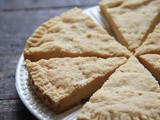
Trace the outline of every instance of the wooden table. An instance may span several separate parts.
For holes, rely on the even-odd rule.
[[[67,10],[68,10],[74,7],[79,7],[83,9],[91,7],[97,5],[99,2],[99,0],[0,0],[0,120],[34,120],[35,118],[26,108],[20,100],[15,87],[15,78],[16,66],[20,56],[23,51],[24,46],[27,39],[38,26],[43,22],[49,19],[50,18],[60,14]]]

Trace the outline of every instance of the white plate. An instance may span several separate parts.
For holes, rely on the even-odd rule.
[[[69,110],[63,113],[59,114],[54,114],[52,110],[51,110],[43,104],[44,103],[40,101],[38,97],[34,94],[32,90],[28,84],[28,74],[26,69],[24,59],[22,54],[21,56],[18,63],[16,71],[16,88],[21,100],[31,113],[37,118],[41,120],[62,120],[60,119],[67,120],[72,120],[76,119],[77,115],[79,112],[82,106],[81,104],[80,104]],[[108,26],[103,17],[100,13],[99,7],[97,6],[84,10],[84,14],[85,13],[91,17],[97,24],[106,29],[110,30],[109,27],[105,27]]]

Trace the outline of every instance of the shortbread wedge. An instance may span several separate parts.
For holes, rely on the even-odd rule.
[[[97,92],[93,94],[89,101],[83,107],[80,114],[78,116],[78,120],[160,120],[160,88],[157,81],[155,79],[147,69],[143,67],[135,57],[131,57],[126,63],[118,68],[109,78],[104,84]]]
[[[32,61],[40,60],[41,59],[47,59],[57,57],[68,57],[87,56],[101,57],[105,58],[117,56],[124,56],[129,57],[131,53],[123,46],[121,45],[103,29],[96,24],[90,17],[83,13],[80,9],[76,8],[75,8],[71,10],[62,14],[62,15],[55,17],[44,23],[39,27],[38,27],[32,35],[28,40],[25,47],[24,53],[24,57],[25,59],[29,59]]]
[[[160,81],[160,55],[156,54],[144,54],[146,55],[141,55],[140,54],[139,59],[143,65],[147,68],[158,81]]]
[[[149,35],[144,43],[136,50],[135,54],[143,65],[147,68],[158,81],[160,81],[160,23],[159,23],[151,34],[149,34]]]
[[[153,30],[155,26],[160,20],[160,0],[102,0],[100,3],[100,7],[102,12],[106,17],[114,31],[119,41],[120,42],[124,45],[131,51],[134,53],[137,48],[143,43],[148,35]]]
[[[96,90],[100,88],[107,79],[114,71],[117,68],[128,60],[124,57],[116,57],[105,59],[94,57],[80,57],[72,58],[67,57],[63,58],[54,58],[47,60],[42,59],[42,60],[36,62],[32,62],[26,59],[26,63],[30,78],[29,81],[34,90],[47,106],[51,108],[55,113],[59,113],[64,111],[77,104],[83,99],[85,99],[91,96]]]
[[[145,54],[159,54],[160,56],[160,23],[159,23],[151,34],[149,34],[148,38],[146,40],[136,51],[135,55],[137,56]]]

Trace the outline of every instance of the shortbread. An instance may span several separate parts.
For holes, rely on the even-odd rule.
[[[137,48],[143,43],[148,35],[154,28],[156,24],[160,21],[160,0],[102,0],[100,3],[100,7],[102,12],[106,17],[114,31],[119,41],[124,45],[131,51],[134,53]]]
[[[158,81],[160,81],[160,23],[159,23],[151,34],[149,34],[149,35],[145,42],[137,49],[135,54],[143,65],[149,70]]]
[[[103,29],[96,24],[90,17],[83,13],[80,9],[76,8],[75,8],[71,10],[62,14],[62,15],[55,17],[44,23],[39,27],[37,28],[33,34],[27,41],[24,52],[24,58],[29,60],[34,61],[42,59],[47,59],[57,57],[73,57],[82,56],[89,57],[87,56],[96,57],[100,57],[105,58],[117,56],[124,56],[129,57],[131,53],[123,46],[120,44]]]
[[[95,93],[93,95],[90,99],[83,107],[80,114],[78,116],[78,120],[159,120],[160,118],[160,88],[157,81],[155,79],[146,68],[143,67],[135,57],[131,57],[126,63],[118,68],[109,78],[99,90]]]
[[[141,55],[140,54],[139,59],[144,66],[149,70],[158,81],[160,81],[160,55],[156,54],[144,54],[146,55]]]
[[[32,62],[26,59],[26,63],[29,74],[29,78],[30,84],[33,88],[36,93],[43,101],[46,105],[52,109],[55,113],[59,113],[64,111],[77,104],[83,99],[85,99],[91,96],[96,90],[100,88],[107,79],[115,70],[117,68],[121,65],[125,63],[127,59],[124,57],[116,57],[105,59],[94,57],[80,57],[72,58],[67,57],[63,58],[54,58],[47,60],[42,59],[42,60],[36,62]]]
[[[135,55],[138,56],[144,54],[159,54],[160,56],[160,23],[159,23],[151,34],[149,34],[147,39],[146,40],[136,51]]]

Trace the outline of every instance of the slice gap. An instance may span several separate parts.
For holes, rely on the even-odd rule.
[[[159,54],[160,56],[160,22],[156,27],[152,33],[150,33],[148,37],[144,43],[136,50],[135,55],[137,56],[145,54]]]
[[[71,10],[62,14],[62,15],[52,18],[48,21],[42,24],[41,26],[37,28],[30,38],[27,40],[24,52],[24,58],[32,61],[36,61],[42,59],[48,59],[58,57],[80,57],[78,56],[85,57],[101,57],[103,58],[124,56],[128,58],[131,54],[126,48],[119,43],[112,37],[103,29],[99,26],[87,15],[83,13],[80,9],[76,8],[75,8]]]
[[[136,50],[135,54],[140,61],[152,74],[159,82],[160,80],[160,23],[159,23],[151,34],[149,34],[149,35],[145,42]]]
[[[139,58],[140,62],[149,70],[156,79],[156,80],[160,82],[160,55],[156,54],[147,54],[143,55],[140,55]]]
[[[77,119],[80,120],[100,119],[104,119],[111,120],[111,119],[126,120],[139,119],[137,120],[143,119],[147,120],[148,119],[153,119],[157,120],[160,119],[160,105],[159,107],[160,101],[160,88],[157,81],[155,79],[147,69],[141,64],[140,64],[138,60],[133,56],[133,57],[129,58],[127,62],[123,65],[118,68],[109,78],[99,90],[92,95],[89,101],[83,107]]]
[[[150,1],[152,0],[139,0],[141,1],[133,0],[113,0],[115,1],[107,0],[102,0],[100,3],[100,7],[102,12],[108,20],[116,35],[120,43],[121,43],[125,46],[132,52],[134,53],[137,48],[144,42],[150,32],[152,32],[155,26],[160,20],[160,1],[158,0]]]

